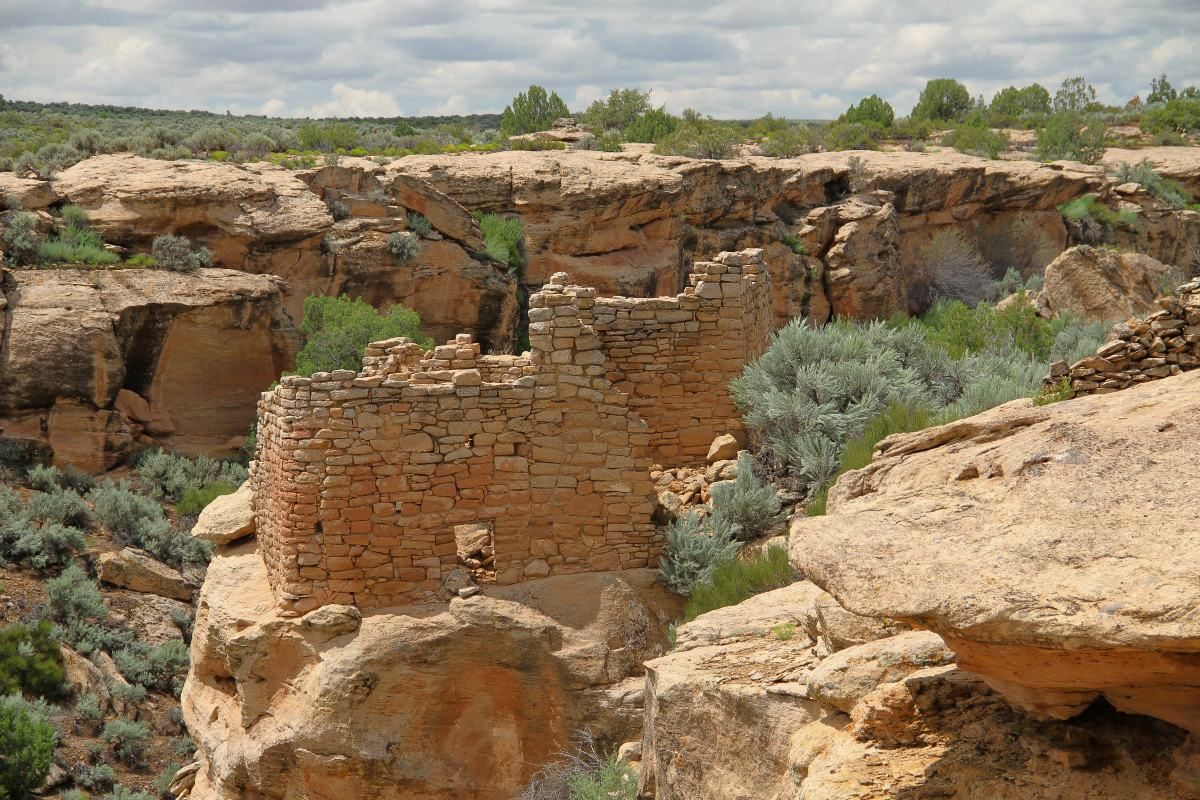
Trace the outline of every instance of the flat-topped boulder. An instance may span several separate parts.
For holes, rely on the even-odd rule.
[[[1048,317],[1071,313],[1090,320],[1103,321],[1118,321],[1133,317],[1143,317],[1158,310],[1153,301],[1168,288],[1173,288],[1183,273],[1147,255],[1087,246],[1077,246],[1066,250],[1047,266],[1044,277],[1044,285],[1037,298],[1038,313]]]
[[[843,476],[831,491],[828,517],[798,519],[792,526],[790,545],[793,563],[853,613],[897,619],[941,634],[956,653],[958,666],[978,673],[1017,706],[1042,717],[1068,718],[1102,696],[1119,710],[1155,716],[1195,732],[1200,728],[1200,497],[1195,490],[1196,442],[1200,440],[1200,373],[1194,372],[1116,392],[1040,407],[1018,400],[967,420],[883,440],[873,464]]]

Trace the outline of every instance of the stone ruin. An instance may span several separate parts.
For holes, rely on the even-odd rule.
[[[260,550],[282,612],[292,616],[333,602],[365,608],[394,606],[448,597],[467,568],[476,580],[507,584],[552,575],[654,566],[662,543],[653,521],[655,494],[649,475],[652,462],[700,463],[714,437],[742,429],[727,386],[747,362],[765,351],[770,333],[770,288],[761,250],[748,250],[697,263],[683,294],[659,298],[596,298],[594,289],[570,285],[562,272],[530,298],[530,351],[523,355],[484,355],[467,334],[427,352],[403,337],[369,345],[359,374],[347,370],[286,377],[259,402],[259,447],[251,475]]]
[[[1050,386],[1069,380],[1073,397],[1113,392],[1138,384],[1175,375],[1200,366],[1200,278],[1178,288],[1175,295],[1157,300],[1160,309],[1143,320],[1129,320],[1114,327],[1112,340],[1100,347],[1095,354],[1069,365],[1065,362],[1052,363],[1049,376],[1043,382]]]

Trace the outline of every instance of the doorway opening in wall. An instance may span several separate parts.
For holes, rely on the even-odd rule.
[[[458,563],[469,571],[477,584],[494,583],[496,574],[493,526],[492,522],[475,522],[454,526],[456,544]]]

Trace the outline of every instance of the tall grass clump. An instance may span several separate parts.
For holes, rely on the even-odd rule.
[[[684,622],[688,622],[706,612],[740,603],[754,595],[792,584],[796,578],[785,548],[773,545],[763,554],[750,559],[733,559],[722,563],[715,568],[709,578],[693,587],[685,609]]]
[[[495,260],[508,265],[510,272],[519,275],[525,264],[524,231],[523,222],[519,217],[476,213],[476,218],[479,223],[485,246],[485,253]]]

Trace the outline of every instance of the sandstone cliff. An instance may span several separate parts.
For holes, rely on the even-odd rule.
[[[285,310],[299,324],[303,299],[310,294],[363,296],[382,309],[399,302],[418,310],[429,333],[439,339],[467,330],[492,347],[508,347],[515,330],[517,306],[515,280],[506,269],[476,255],[484,248],[478,229],[468,211],[423,182],[384,176],[380,166],[366,159],[345,159],[345,164],[296,173],[267,163],[238,164],[203,161],[166,162],[125,154],[96,156],[61,172],[52,185],[59,202],[75,203],[87,210],[91,224],[108,242],[145,251],[155,236],[167,232],[185,235],[209,247],[218,266],[259,274],[271,274],[286,279]],[[407,213],[425,214],[432,227],[415,258],[398,265],[386,248],[387,234],[403,229]],[[329,208],[336,202],[349,217],[336,222]]]
[[[185,452],[222,451],[243,438],[253,422],[256,399],[294,358],[299,338],[282,308],[282,282],[275,278],[219,269],[204,269],[186,274],[134,269],[94,271],[88,270],[4,270],[0,291],[5,302],[0,319],[0,433],[6,438],[36,441],[51,449],[55,462],[98,471],[115,465],[135,441],[160,444]]]
[[[192,648],[193,667],[183,693],[184,715],[202,760],[191,797],[206,800],[357,798],[510,800],[535,770],[566,744],[571,733],[587,727],[608,747],[638,736],[641,726],[641,663],[665,650],[664,625],[679,613],[678,599],[666,594],[649,569],[532,580],[513,587],[486,587],[481,594],[440,605],[394,608],[362,615],[350,606],[327,606],[295,620],[278,616],[261,557],[252,541],[218,553],[211,564],[199,603]]]
[[[388,166],[387,171],[419,176],[469,208],[520,214],[526,225],[529,254],[527,279],[538,286],[560,269],[605,293],[648,295],[676,292],[692,259],[720,250],[764,247],[776,287],[776,322],[803,315],[821,323],[831,314],[860,317],[906,309],[908,292],[921,278],[925,249],[941,232],[956,231],[994,267],[1043,268],[1066,247],[1069,236],[1056,206],[1090,191],[1109,196],[1115,187],[1099,167],[1019,161],[990,161],[953,153],[821,153],[793,159],[750,158],[724,161],[702,161],[630,152],[554,151],[407,157]],[[1200,214],[1169,211],[1143,193],[1126,200],[1145,210],[1142,220],[1115,233],[1119,240],[1165,262],[1185,266],[1196,258],[1192,246],[1200,235]],[[1182,168],[1200,175],[1200,159],[1193,148],[1176,148]],[[804,243],[802,256],[782,241],[786,234]],[[860,208],[844,212],[840,206],[857,193]]]

